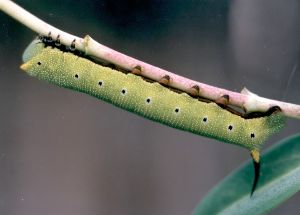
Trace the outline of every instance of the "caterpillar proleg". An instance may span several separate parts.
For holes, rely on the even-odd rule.
[[[256,172],[259,170],[259,152],[261,147],[265,140],[282,128],[284,123],[284,118],[281,114],[273,113],[254,118],[244,118],[230,112],[214,102],[204,102],[185,93],[181,93],[175,92],[164,86],[165,83],[150,82],[145,80],[140,76],[135,73],[124,73],[105,66],[99,65],[88,59],[70,52],[66,52],[54,47],[45,45],[42,41],[34,40],[29,46],[24,53],[23,58],[24,63],[21,68],[32,76],[59,86],[83,92],[100,99],[108,102],[116,106],[144,117],[164,124],[169,126],[219,140],[224,142],[241,146],[247,148],[250,152],[255,163]],[[254,190],[258,177],[257,172],[256,177],[253,187]]]

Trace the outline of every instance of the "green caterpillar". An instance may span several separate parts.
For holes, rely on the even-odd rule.
[[[164,86],[155,82],[150,83],[139,76],[131,73],[124,73],[95,63],[88,59],[78,56],[71,52],[66,52],[51,46],[46,46],[42,41],[33,41],[26,50],[23,56],[24,64],[20,67],[30,75],[59,86],[83,92],[110,103],[121,108],[155,121],[162,123],[169,126],[219,140],[224,142],[238,145],[246,148],[251,151],[251,154],[255,162],[259,164],[259,151],[262,145],[268,137],[277,132],[283,127],[284,121],[284,117],[280,114],[271,114],[269,116],[247,119],[232,113],[213,102],[207,103],[194,98],[187,94],[175,92]]]

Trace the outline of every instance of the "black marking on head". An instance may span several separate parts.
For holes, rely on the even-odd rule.
[[[251,191],[251,198],[256,188],[257,184],[259,180],[260,172],[260,166],[261,168],[260,162],[257,162],[253,160],[254,168],[254,179]]]
[[[175,113],[179,113],[180,112],[180,108],[176,107],[178,108],[175,108],[174,112],[175,110]]]
[[[255,134],[253,133],[251,133],[250,137],[253,138],[255,138]]]
[[[232,131],[233,130],[233,126],[231,125],[229,125],[228,128],[229,131]]]
[[[77,79],[80,77],[78,76],[80,75],[76,74],[73,76]]]
[[[100,87],[103,85],[103,81],[99,81],[98,84]]]
[[[41,62],[37,62],[38,65],[41,65]]]
[[[205,123],[207,123],[208,119],[207,117],[204,117],[202,121]]]

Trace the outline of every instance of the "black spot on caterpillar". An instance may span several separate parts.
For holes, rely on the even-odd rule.
[[[23,57],[24,63],[21,68],[32,76],[59,86],[83,92],[108,102],[114,105],[144,117],[164,124],[169,126],[197,134],[244,147],[250,150],[254,161],[259,164],[259,151],[262,145],[268,137],[277,132],[283,127],[285,121],[283,116],[271,110],[266,115],[248,119],[232,113],[213,102],[208,103],[200,101],[185,93],[177,93],[158,83],[145,81],[143,78],[135,74],[128,73],[126,74],[104,66],[95,63],[89,59],[84,58],[81,53],[67,52],[61,50],[51,46],[47,46],[41,41],[33,41],[25,51]],[[256,185],[258,178],[256,175],[253,187]]]

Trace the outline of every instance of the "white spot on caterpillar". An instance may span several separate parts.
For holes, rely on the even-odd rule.
[[[179,114],[180,113],[180,109],[181,108],[177,107],[174,109],[174,113],[176,114]]]
[[[152,103],[152,99],[153,98],[149,97],[145,100],[145,104],[148,105],[150,105]]]
[[[233,124],[229,124],[227,128],[227,130],[228,132],[232,132],[234,128]]]
[[[98,82],[98,86],[101,87],[105,86],[104,85],[104,81],[103,80],[99,80]]]
[[[208,122],[208,117],[206,116],[205,115],[202,119],[202,123],[207,124]]]
[[[76,73],[74,76],[74,77],[77,81],[79,79],[79,75]]]
[[[126,88],[122,88],[121,93],[122,96],[125,96],[127,93],[127,89]]]

